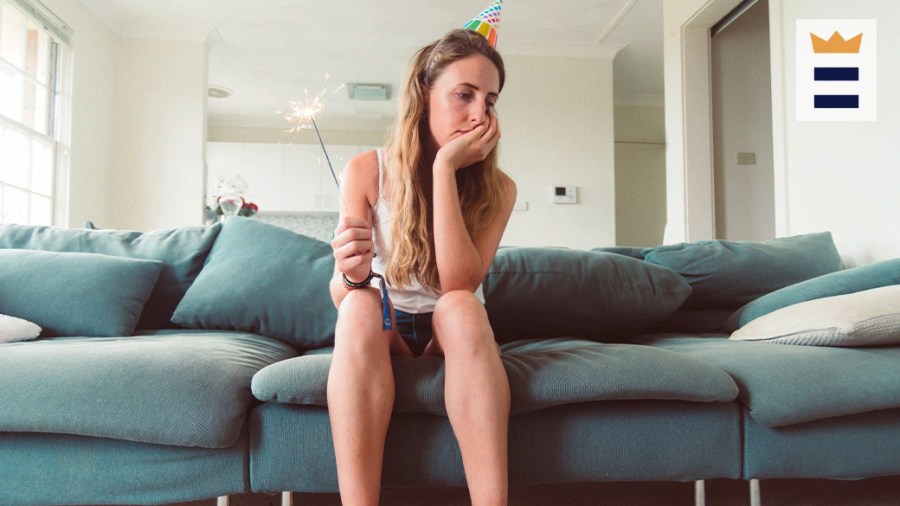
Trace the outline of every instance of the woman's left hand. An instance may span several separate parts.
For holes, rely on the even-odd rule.
[[[499,120],[492,110],[488,110],[485,116],[485,121],[470,131],[450,141],[439,149],[435,161],[435,171],[440,166],[450,167],[455,171],[484,160],[497,144],[500,138]]]

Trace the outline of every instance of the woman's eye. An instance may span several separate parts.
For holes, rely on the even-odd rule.
[[[460,93],[457,93],[457,97],[463,100],[468,100],[471,98],[471,94],[462,92],[458,92]]]
[[[491,102],[489,102],[486,104],[488,109],[494,109],[495,107],[495,103]]]

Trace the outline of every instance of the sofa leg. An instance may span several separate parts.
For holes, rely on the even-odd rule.
[[[695,480],[695,506],[705,506],[705,480]]]
[[[750,506],[761,506],[760,483],[758,479],[751,479],[749,483],[750,489]]]
[[[217,506],[228,506],[229,504],[229,497],[230,496],[227,495],[223,496],[219,496],[217,499]]]
[[[282,498],[281,505],[284,506],[291,506],[293,505],[293,501],[292,492],[288,491],[284,491],[283,493],[282,491]]]

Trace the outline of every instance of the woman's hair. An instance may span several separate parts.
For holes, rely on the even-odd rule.
[[[423,143],[429,136],[426,101],[430,88],[448,65],[472,55],[479,54],[488,58],[498,68],[501,91],[505,80],[504,64],[500,56],[481,34],[459,28],[418,51],[414,56],[399,99],[399,113],[387,145],[387,151],[390,155],[388,167],[391,195],[391,227],[392,247],[385,275],[394,286],[406,286],[414,278],[424,286],[440,291],[440,283],[435,256],[432,199],[432,167],[423,163]],[[501,202],[501,182],[497,162],[496,145],[484,160],[456,173],[461,209],[467,231],[473,239],[498,212]]]

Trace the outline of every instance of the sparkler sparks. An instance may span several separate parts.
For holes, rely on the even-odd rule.
[[[282,114],[290,126],[289,132],[296,132],[303,129],[314,129],[334,181],[337,187],[339,198],[346,209],[346,203],[342,194],[339,181],[333,168],[331,161],[315,120],[324,113],[325,109],[324,97],[327,90],[325,89],[315,95],[310,95],[307,89],[303,91],[306,97],[304,101],[290,101],[291,111],[285,114],[280,111],[277,113]],[[345,86],[341,85],[332,92],[335,93]],[[325,77],[326,83],[329,77],[327,73]]]

